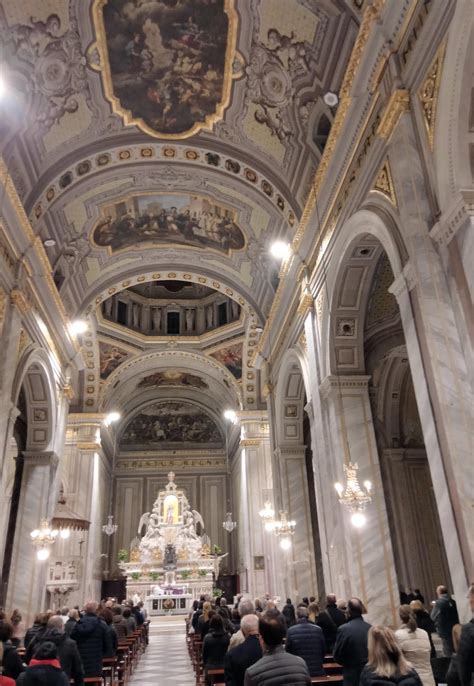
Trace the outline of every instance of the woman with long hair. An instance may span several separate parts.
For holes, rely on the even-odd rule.
[[[435,686],[435,683],[431,666],[430,658],[431,648],[428,633],[422,629],[418,628],[416,618],[410,606],[408,605],[402,605],[399,609],[399,614],[402,624],[401,628],[396,631],[395,635],[399,643],[405,657],[413,666],[417,672],[422,682],[423,686]]]
[[[373,625],[369,631],[368,636],[368,661],[362,672],[359,684],[363,686],[372,686],[392,684],[399,686],[421,686],[421,681],[418,675],[411,665],[405,658],[394,634],[390,628],[379,625]]]
[[[436,650],[432,638],[432,634],[435,633],[436,629],[435,625],[429,614],[420,600],[416,599],[410,602],[410,607],[413,612],[419,629],[422,629],[427,632],[429,638],[431,649],[431,658],[436,658]]]

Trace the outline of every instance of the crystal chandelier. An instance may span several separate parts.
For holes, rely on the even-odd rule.
[[[352,515],[351,520],[354,526],[359,527],[363,526],[367,520],[363,512],[372,499],[370,494],[372,487],[371,481],[364,481],[363,485],[366,490],[362,490],[359,484],[357,473],[358,468],[358,464],[350,462],[344,467],[347,483],[345,488],[341,483],[337,482],[335,488],[338,494],[340,503],[344,504]]]
[[[50,555],[50,548],[54,543],[59,533],[58,529],[52,529],[47,519],[43,519],[40,524],[40,528],[31,532],[31,537],[33,545],[37,546],[37,559],[43,561],[48,559]]]
[[[275,512],[269,500],[265,500],[263,508],[259,511],[259,515],[263,522],[266,531],[273,531],[275,524],[274,516]]]
[[[118,525],[113,523],[113,515],[108,515],[107,520],[107,524],[102,526],[102,530],[107,536],[111,536],[112,535],[117,531],[118,527]]]
[[[275,534],[280,540],[280,545],[283,550],[287,550],[291,548],[292,543],[290,538],[294,535],[296,528],[296,521],[287,519],[287,512],[281,510],[280,515],[280,520],[274,522],[273,530]]]
[[[232,513],[227,511],[226,515],[226,519],[222,524],[224,529],[229,533],[230,533],[237,527],[237,523],[236,522],[232,520]]]

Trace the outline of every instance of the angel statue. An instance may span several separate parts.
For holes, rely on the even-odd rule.
[[[186,537],[195,539],[199,538],[196,532],[196,527],[199,523],[204,530],[204,522],[200,513],[195,510],[192,510],[187,506],[183,513],[183,533]]]
[[[151,513],[144,513],[139,521],[138,533],[140,536],[144,526],[147,527],[145,534],[142,539],[140,545],[142,547],[158,546],[160,539],[163,538],[159,522],[159,518],[157,513],[154,511]]]

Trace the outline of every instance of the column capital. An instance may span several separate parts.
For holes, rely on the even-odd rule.
[[[323,396],[327,398],[331,396],[337,389],[354,390],[362,389],[366,390],[371,376],[363,375],[328,375],[323,381],[320,386],[320,391]]]
[[[274,450],[275,456],[280,459],[300,459],[304,457],[306,450],[306,446],[301,444],[290,445],[288,444],[283,444]]]
[[[465,189],[460,191],[452,204],[441,216],[439,220],[430,230],[430,236],[437,247],[442,247],[447,246],[461,228],[474,221],[474,192],[470,189]]]
[[[44,451],[26,450],[22,452],[25,463],[32,466],[47,466],[56,467],[59,462],[59,458],[57,454],[53,451]]]

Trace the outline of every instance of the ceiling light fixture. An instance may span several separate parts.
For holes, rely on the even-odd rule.
[[[276,240],[270,247],[270,252],[273,257],[277,259],[285,259],[288,255],[290,251],[290,244],[284,241]]]
[[[235,411],[231,409],[228,409],[224,411],[223,415],[226,420],[230,422],[235,423],[237,418],[237,415]]]
[[[339,103],[339,99],[337,94],[333,92],[329,91],[323,96],[323,99],[326,105],[330,107],[334,107]]]
[[[6,83],[2,75],[0,75],[0,99],[2,99],[6,93],[7,90]]]
[[[73,334],[78,335],[82,334],[86,332],[88,328],[88,323],[84,320],[75,320],[70,324],[70,329]]]
[[[48,238],[44,240],[44,246],[47,247],[52,247],[56,245],[56,241],[55,240],[51,238]]]
[[[117,421],[121,418],[121,414],[119,412],[115,411],[110,411],[106,416],[104,420],[104,423],[108,426],[113,423]]]

